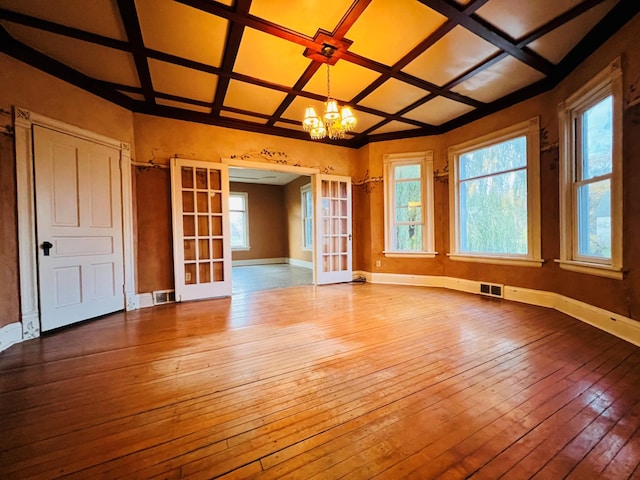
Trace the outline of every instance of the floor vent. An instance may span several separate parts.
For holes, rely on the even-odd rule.
[[[480,283],[480,294],[493,297],[503,298],[503,285],[495,284],[484,283]]]
[[[175,302],[175,290],[162,290],[160,291],[153,291],[153,301],[154,305],[158,305]]]

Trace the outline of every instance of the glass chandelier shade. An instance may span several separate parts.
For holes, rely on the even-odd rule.
[[[332,99],[330,93],[330,79],[329,64],[327,64],[327,100],[325,103],[325,111],[322,117],[318,116],[315,109],[310,106],[305,109],[305,115],[302,124],[305,131],[309,132],[311,139],[318,140],[327,136],[331,139],[340,139],[345,137],[345,133],[353,130],[357,124],[357,120],[350,108],[346,106],[340,107],[335,99]]]

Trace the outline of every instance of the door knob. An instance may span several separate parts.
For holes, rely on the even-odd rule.
[[[49,256],[50,252],[50,250],[53,246],[52,242],[46,241],[42,243],[42,247],[44,251],[44,256]]]

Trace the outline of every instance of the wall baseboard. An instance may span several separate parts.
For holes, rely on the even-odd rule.
[[[291,258],[287,258],[287,263],[292,264],[290,265],[306,268],[313,269],[313,262],[300,260]]]
[[[0,352],[8,348],[14,344],[23,341],[22,328],[22,322],[15,322],[4,326],[0,330]]]
[[[609,333],[640,347],[640,322],[632,319],[554,292],[529,289],[504,285],[504,300],[515,301],[554,309]],[[437,287],[450,289],[479,295],[481,282],[451,277],[420,275],[371,273],[359,271],[358,274],[362,275],[371,283],[417,286]]]
[[[245,260],[232,260],[232,267],[241,266],[263,265],[272,264],[283,264],[288,263],[288,259],[285,257],[276,257],[272,258],[253,259]]]

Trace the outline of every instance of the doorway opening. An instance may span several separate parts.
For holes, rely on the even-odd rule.
[[[230,166],[229,171],[230,193],[230,221],[232,244],[232,295],[264,290],[313,284],[314,275],[313,248],[313,201],[311,185],[312,177],[303,173]]]

